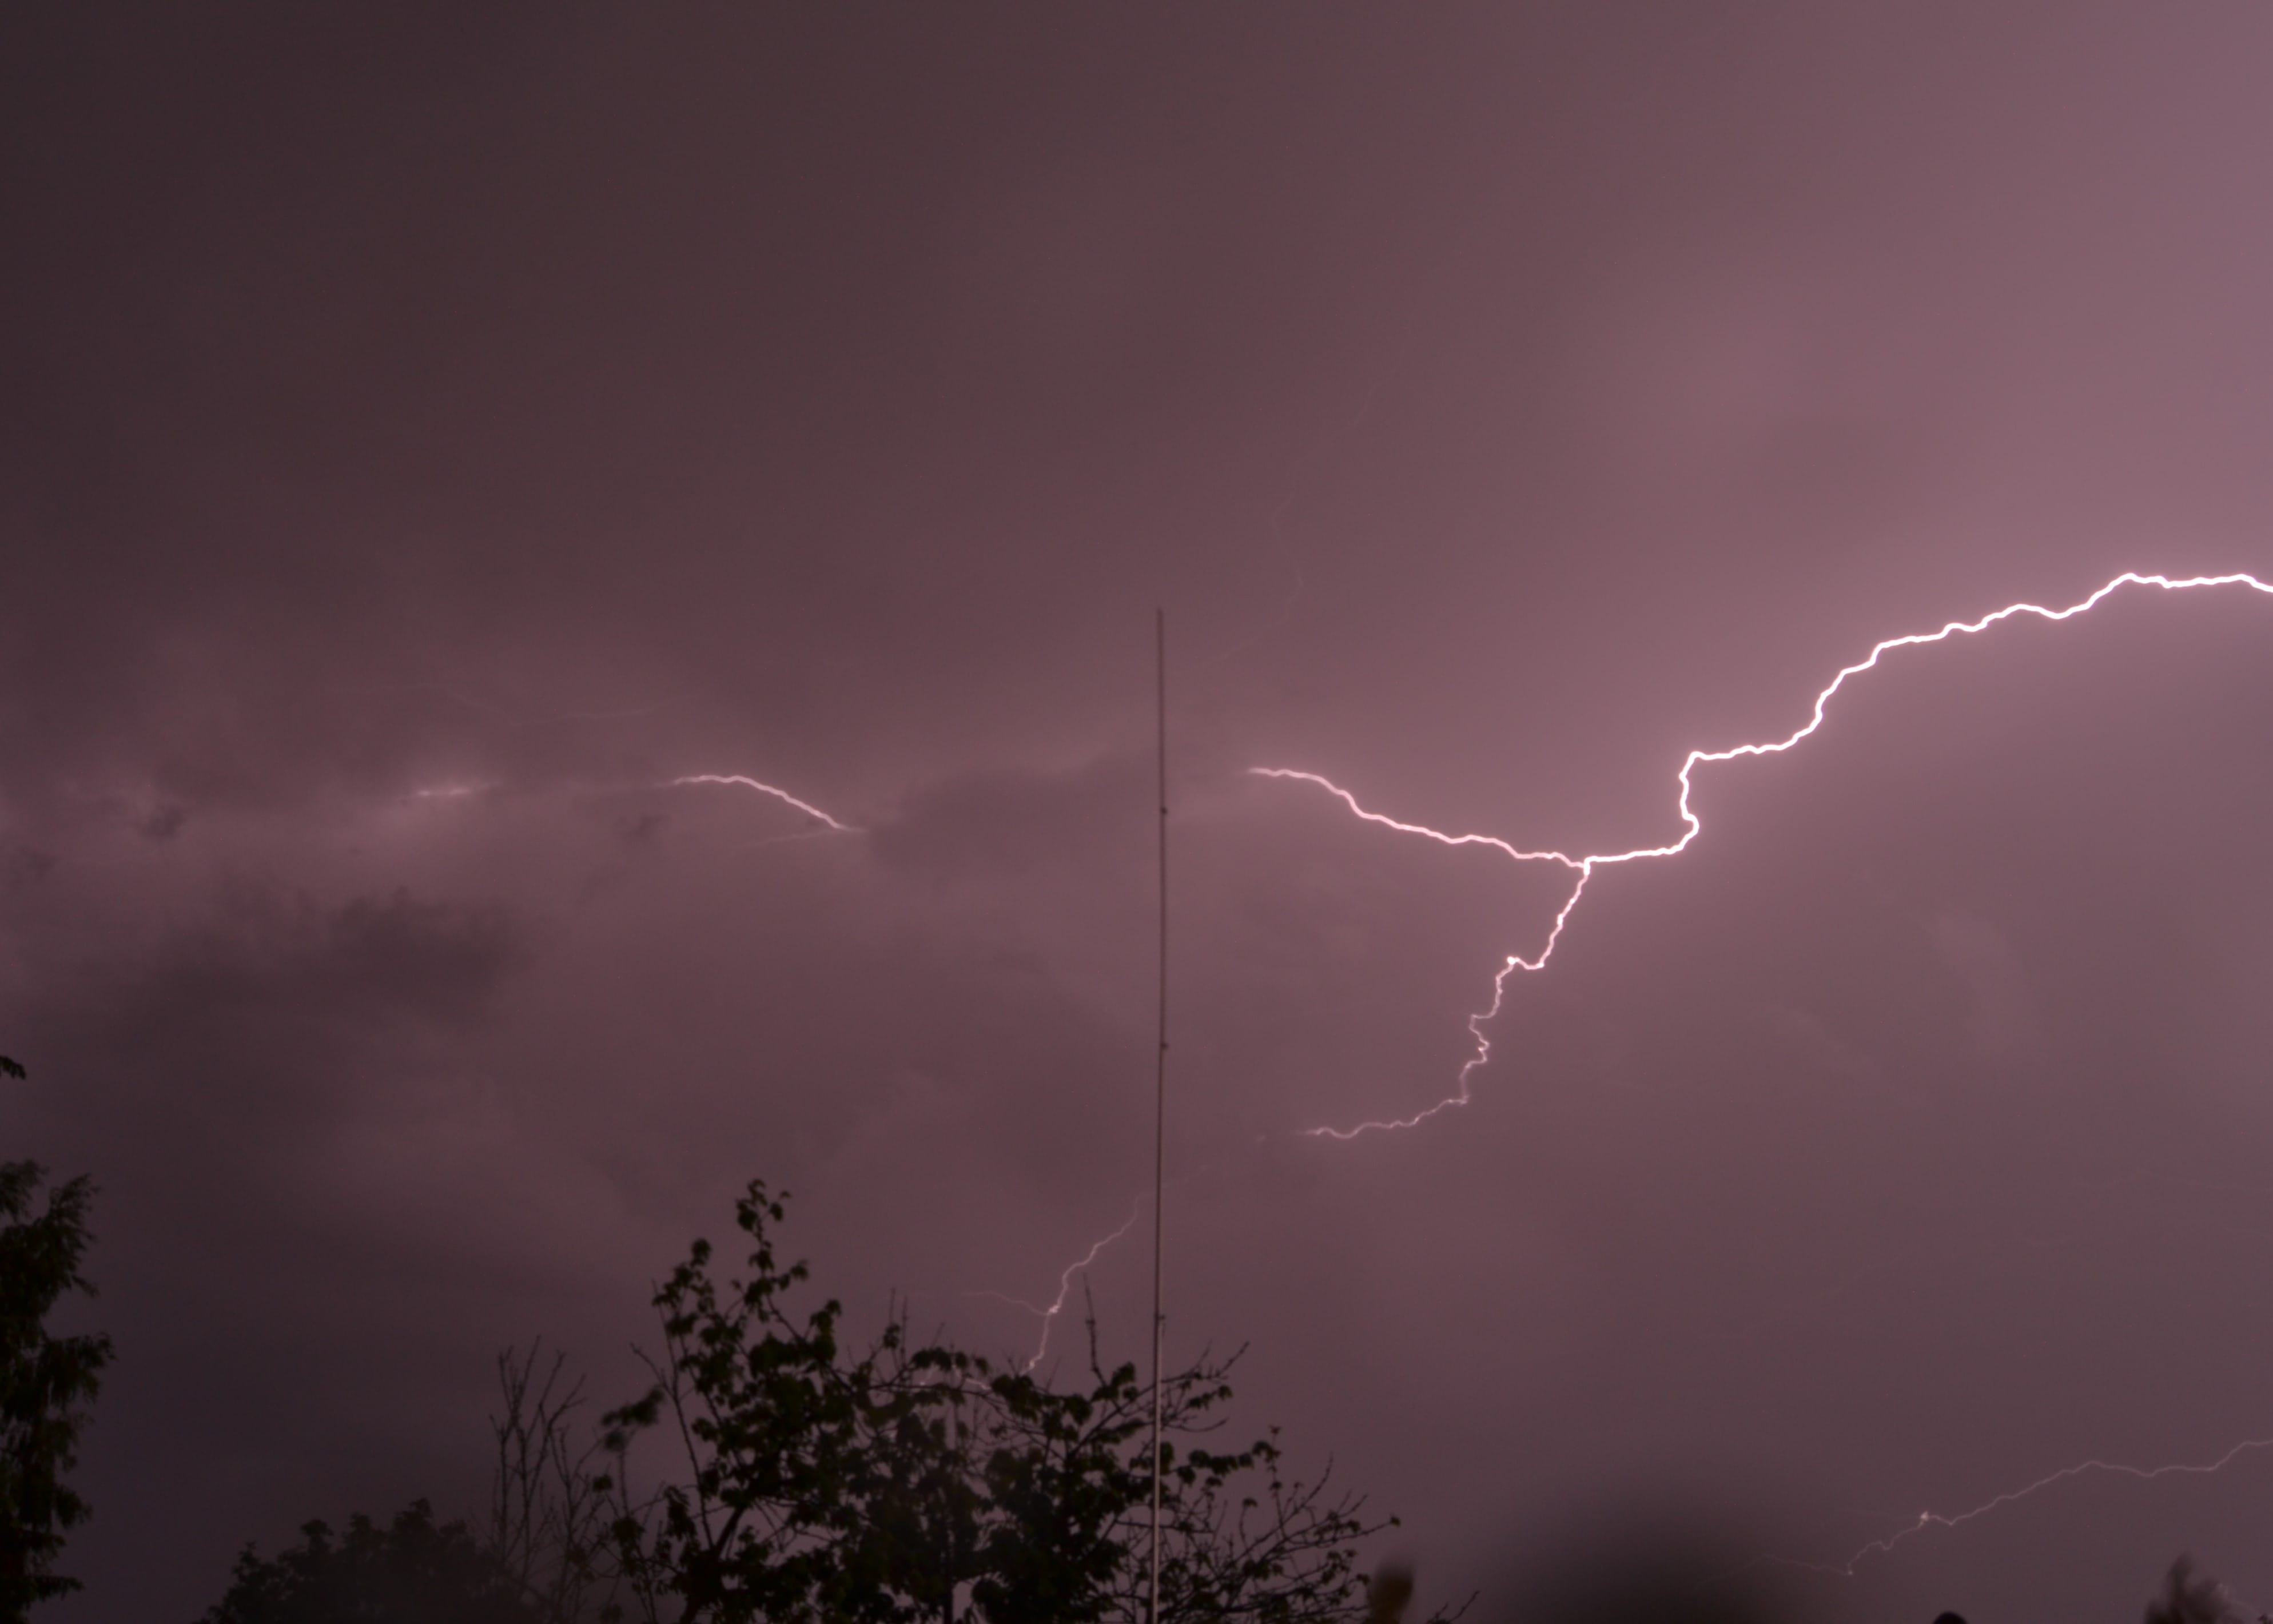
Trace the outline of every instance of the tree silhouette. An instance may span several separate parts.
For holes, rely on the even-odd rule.
[[[1097,1358],[1093,1320],[1087,1381],[1069,1392],[942,1343],[914,1344],[900,1315],[857,1356],[842,1347],[836,1300],[795,1319],[784,1298],[808,1278],[804,1263],[780,1264],[771,1237],[785,1209],[759,1182],[737,1204],[737,1222],[752,1244],[744,1279],[716,1279],[709,1244],[701,1240],[656,1293],[665,1342],[649,1394],[604,1417],[618,1469],[601,1482],[616,1504],[611,1558],[643,1616],[687,1624],[810,1618],[878,1624],[1132,1620],[1145,1616],[1152,1394],[1129,1364],[1106,1371]],[[1288,1624],[1396,1615],[1405,1600],[1393,1578],[1369,1603],[1357,1548],[1394,1521],[1367,1520],[1361,1499],[1286,1477],[1275,1434],[1228,1452],[1191,1445],[1219,1427],[1231,1361],[1204,1359],[1164,1381],[1166,1426],[1161,1618]],[[633,1492],[625,1455],[635,1435],[667,1433],[680,1469],[649,1493]]]
[[[525,1604],[514,1576],[493,1550],[458,1522],[437,1525],[429,1504],[421,1499],[381,1528],[364,1515],[354,1515],[341,1538],[319,1520],[304,1525],[301,1543],[265,1561],[249,1545],[238,1555],[229,1591],[204,1617],[200,1624],[542,1624],[540,1613]]]
[[[0,1618],[20,1621],[34,1603],[77,1590],[80,1582],[52,1571],[67,1531],[86,1520],[90,1507],[64,1480],[75,1463],[75,1447],[112,1349],[104,1335],[55,1337],[46,1327],[48,1314],[70,1290],[94,1293],[79,1267],[89,1237],[86,1222],[94,1188],[84,1176],[48,1190],[43,1207],[35,1199],[47,1173],[35,1161],[0,1162]],[[22,1080],[26,1070],[13,1059],[0,1056],[0,1074]]]
[[[2208,1575],[2196,1573],[2192,1557],[2181,1553],[2166,1574],[2161,1588],[2145,1612],[2145,1624],[2243,1624],[2245,1614],[2224,1587]]]
[[[603,1441],[575,1425],[584,1404],[581,1380],[568,1378],[566,1356],[558,1352],[540,1371],[543,1346],[536,1342],[526,1351],[508,1348],[496,1361],[502,1410],[491,1421],[494,1453],[491,1501],[485,1543],[529,1611],[544,1624],[579,1624],[587,1618],[613,1615],[614,1576],[603,1568],[612,1507],[604,1488]]]

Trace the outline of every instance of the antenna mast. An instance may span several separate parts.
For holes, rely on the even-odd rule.
[[[1156,607],[1156,781],[1158,795],[1158,1026],[1153,1247],[1152,1380],[1152,1388],[1151,1527],[1149,1624],[1159,1624],[1160,1602],[1160,1543],[1163,1407],[1161,1358],[1163,1336],[1162,1265],[1166,1068],[1167,1053],[1167,945],[1168,942],[1167,739],[1166,734],[1165,609]]]

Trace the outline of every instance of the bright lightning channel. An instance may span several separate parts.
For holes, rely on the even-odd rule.
[[[1968,1510],[1948,1515],[1925,1510],[1892,1534],[1867,1543],[1842,1563],[1817,1563],[1774,1554],[1754,1559],[1746,1568],[1770,1564],[1852,1579],[1859,1564],[1871,1557],[1887,1554],[1909,1539],[1931,1529],[1950,1530],[2071,1479],[2098,1473],[2149,1482],[2172,1476],[2208,1476],[2217,1474],[2246,1453],[2273,1447],[2273,1437],[2239,1441],[2216,1460],[2207,1463],[2176,1463],[2148,1468],[2091,1459],[2052,1472],[2020,1488],[2005,1492]]]
[[[832,831],[846,833],[861,832],[857,827],[844,823],[821,808],[777,786],[745,775],[701,773],[682,776],[667,781],[664,787],[699,786],[728,786],[746,788],[776,800],[815,819]]]
[[[1490,1004],[1467,1018],[1476,1050],[1459,1071],[1454,1094],[1407,1117],[1366,1121],[1347,1128],[1324,1126],[1304,1130],[1305,1136],[1351,1140],[1368,1132],[1411,1128],[1452,1107],[1469,1103],[1473,1073],[1489,1061],[1491,1046],[1482,1028],[1503,1010],[1507,981],[1516,971],[1536,972],[1546,966],[1593,874],[1601,867],[1677,855],[1702,833],[1702,823],[1691,805],[1693,771],[1699,764],[1785,753],[1822,727],[1829,703],[1849,679],[1876,667],[1883,656],[1895,650],[1940,643],[1956,635],[1977,634],[2007,620],[2028,615],[2056,623],[2083,614],[2125,585],[2149,586],[2168,591],[2239,585],[2273,597],[2273,585],[2243,573],[2178,578],[2126,571],[2072,606],[2057,610],[2029,603],[2015,603],[1971,621],[1952,621],[1938,630],[1889,638],[1876,644],[1865,658],[1842,669],[1817,695],[1809,721],[1783,739],[1688,753],[1679,771],[1677,811],[1684,831],[1669,844],[1621,852],[1576,856],[1553,850],[1527,851],[1497,837],[1474,833],[1452,834],[1369,810],[1352,793],[1316,772],[1263,766],[1249,770],[1255,776],[1307,783],[1328,792],[1362,821],[1451,846],[1487,846],[1519,863],[1552,862],[1572,872],[1573,883],[1534,958],[1510,954],[1494,977]]]
[[[982,1291],[970,1294],[986,1297],[1015,1305],[1039,1318],[1041,1327],[1036,1349],[1022,1367],[1025,1372],[1031,1373],[1046,1355],[1054,1322],[1067,1304],[1075,1277],[1090,1267],[1106,1249],[1124,1237],[1137,1222],[1146,1198],[1140,1193],[1127,1219],[1116,1229],[1094,1243],[1084,1256],[1068,1266],[1061,1273],[1056,1296],[1046,1307],[1000,1292]]]

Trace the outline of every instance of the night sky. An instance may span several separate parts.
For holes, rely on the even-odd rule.
[[[0,1096],[0,1149],[97,1180],[94,1325],[117,1343],[78,1473],[96,1509],[64,1566],[90,1581],[56,1624],[188,1620],[218,1598],[238,1545],[412,1499],[481,1508],[494,1353],[538,1335],[574,1353],[604,1402],[636,1394],[649,1289],[754,1176],[795,1192],[785,1243],[869,1327],[897,1291],[919,1325],[1023,1361],[1066,1267],[1129,1219],[1152,1166],[1152,613],[1167,612],[1174,944],[1167,1256],[1170,1356],[1246,1344],[1239,1414],[1397,1514],[1427,1600],[1485,1587],[1484,1618],[1567,1539],[1646,1514],[1728,1551],[1824,1565],[2082,1462],[2200,1465],[2273,1432],[2273,599],[2245,590],[2120,592],[2087,616],[1889,654],[1788,755],[1698,768],[1690,850],[1596,875],[1542,973],[1512,978],[1469,1105],[1343,1143],[1302,1130],[1417,1112],[1452,1094],[1497,967],[1542,944],[1569,876],[1377,828],[1264,765],[1321,772],[1392,817],[1579,853],[1671,842],[1684,753],[1789,735],[1827,681],[1879,641],[2026,601],[2065,606],[2126,570],[2273,575],[2273,14],[2242,6],[1125,6],[16,8],[0,41],[0,1046],[33,1072]],[[1804,1618],[2129,1620],[2181,1548],[2258,1606],[2273,1605],[2273,1447],[2203,1475],[2085,1474],[1827,1574],[1769,1565]],[[1108,1354],[1143,1351],[1149,1219],[1087,1271]]]

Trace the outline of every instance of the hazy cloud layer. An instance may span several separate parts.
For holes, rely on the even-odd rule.
[[[83,1621],[194,1616],[242,1541],[424,1494],[477,1503],[489,1357],[543,1332],[626,1394],[649,1285],[754,1175],[798,1192],[790,1241],[861,1315],[903,1291],[920,1318],[1024,1358],[1066,1266],[1126,1220],[1150,1173],[1152,1036],[1152,610],[1168,608],[1175,891],[1168,1255],[1174,1346],[1250,1342],[1242,1403],[1403,1516],[1425,1590],[1522,1587],[1633,1513],[1707,1555],[1773,1551],[1821,1564],[2080,1461],[2200,1462],[2265,1435],[2268,900],[2273,601],[2126,595],[2082,620],[1890,656],[1789,756],[1699,769],[1691,852],[1598,873],[1545,974],[1514,979],[1469,1107],[1343,1144],[1302,1131],[1420,1111],[1450,1094],[1505,956],[1540,951],[1570,876],[1369,827],[1258,763],[1324,771],[1393,816],[1580,853],[1669,840],[1683,752],[1788,733],[1830,674],[1879,640],[2022,598],[2070,603],[2123,568],[2273,571],[2261,165],[2273,35],[2254,18],[2025,6],[1654,12],[1589,7],[610,15],[53,12],[5,23],[0,221],[0,1045],[34,1072],[0,1102],[5,1147],[100,1181],[97,1320],[120,1348],[86,1452]],[[2077,1482],[1831,1575],[1783,1575],[1802,1617],[2115,1617],[2184,1545],[2262,1605],[2268,1451],[2210,1478]],[[1112,1345],[1140,1343],[1147,1258],[1133,1236],[1088,1275]]]

